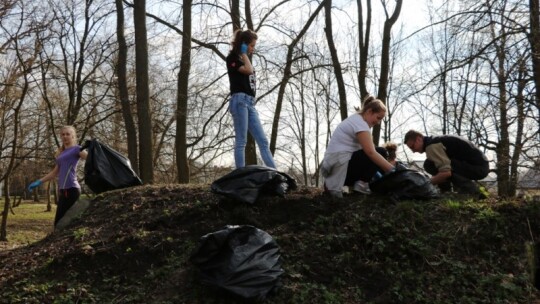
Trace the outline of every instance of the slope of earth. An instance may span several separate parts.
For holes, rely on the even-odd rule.
[[[95,197],[87,211],[64,230],[52,233],[39,242],[24,247],[0,252],[0,303],[238,303],[237,298],[209,288],[199,282],[196,268],[188,261],[202,236],[220,229],[226,225],[252,225],[269,233],[280,246],[283,272],[281,289],[266,299],[264,303],[539,303],[540,295],[533,276],[540,275],[534,263],[534,241],[540,239],[540,205],[521,201],[480,201],[447,199],[395,202],[376,196],[351,195],[337,201],[322,196],[319,189],[304,188],[288,193],[286,197],[262,197],[253,205],[238,204],[212,193],[208,185],[155,185],[108,192]]]

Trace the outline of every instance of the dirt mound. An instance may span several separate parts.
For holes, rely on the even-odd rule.
[[[189,256],[197,246],[200,237],[227,225],[252,225],[270,233],[282,250],[283,286],[267,303],[532,303],[540,298],[532,280],[534,269],[525,247],[540,236],[540,206],[521,202],[460,201],[445,199],[430,201],[408,201],[395,203],[382,196],[350,195],[341,200],[335,200],[322,196],[318,189],[301,188],[284,197],[262,197],[253,205],[239,204],[211,193],[208,185],[160,185],[137,187],[104,193],[93,200],[84,214],[63,230],[51,234],[41,241],[25,247],[0,252],[0,302],[10,303],[236,303],[236,299],[198,284],[196,269],[189,263]]]

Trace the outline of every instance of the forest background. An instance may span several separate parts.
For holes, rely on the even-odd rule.
[[[253,61],[257,74],[257,107],[280,171],[293,175],[301,185],[319,186],[318,168],[332,131],[339,122],[352,113],[367,93],[384,100],[389,110],[381,126],[373,129],[373,137],[376,144],[392,141],[399,143],[410,127],[429,135],[456,134],[469,138],[489,156],[499,196],[514,196],[520,172],[539,165],[540,145],[540,47],[539,0],[433,1],[414,2],[419,18],[411,13],[409,1],[397,0],[230,1],[164,0],[141,1],[71,0],[4,0],[0,5],[0,181],[4,198],[3,227],[14,196],[27,196],[25,185],[51,170],[59,143],[58,130],[61,125],[75,125],[81,144],[85,139],[96,138],[128,156],[144,183],[209,183],[232,169],[233,127],[228,110],[229,86],[224,62],[234,29],[254,29],[259,36]],[[247,152],[248,163],[257,162],[254,144],[250,142]],[[411,161],[412,153],[400,147],[400,158]]]

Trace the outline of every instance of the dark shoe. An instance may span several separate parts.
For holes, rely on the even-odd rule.
[[[463,194],[467,194],[479,197],[482,195],[486,196],[480,191],[480,190],[478,185],[473,181],[457,174],[452,174],[451,178],[450,179],[455,191],[458,193]]]
[[[470,181],[467,183],[454,184],[454,189],[455,187],[456,192],[464,194],[480,194],[480,192],[479,187],[472,181]]]
[[[441,183],[437,185],[440,191],[440,193],[444,193],[451,192],[452,190],[452,183],[448,181],[447,182]]]

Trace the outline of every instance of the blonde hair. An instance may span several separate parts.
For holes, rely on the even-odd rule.
[[[71,131],[73,136],[73,140],[76,144],[77,140],[76,130],[75,127],[71,125],[65,125],[60,128],[60,132],[67,129]],[[65,150],[65,147],[63,143],[62,143],[60,147],[58,149],[55,154],[55,158],[56,157]]]
[[[362,104],[362,108],[355,107],[356,111],[360,114],[363,114],[370,110],[374,113],[386,112],[388,110],[387,109],[383,102],[379,99],[378,99],[371,95],[367,95],[364,99]]]

